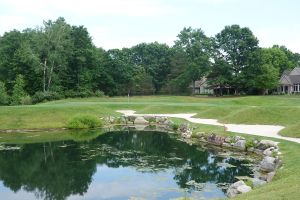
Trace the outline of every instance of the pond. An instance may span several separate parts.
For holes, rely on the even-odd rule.
[[[158,132],[123,131],[106,133],[88,141],[76,141],[72,140],[26,144],[0,144],[0,193],[1,199],[68,199],[72,200],[79,199],[112,199],[116,200],[131,199],[175,199],[181,197],[186,197],[198,199],[204,199],[225,198],[226,187],[235,181],[235,176],[252,176],[251,162],[237,157],[225,156],[216,150],[202,147],[198,145],[192,145],[182,141],[174,135]]]

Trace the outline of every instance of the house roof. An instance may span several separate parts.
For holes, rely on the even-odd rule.
[[[198,88],[206,84],[207,79],[208,78],[204,77],[200,80],[195,81],[195,87],[197,88],[198,86]]]
[[[292,70],[285,70],[282,75],[280,79],[280,84],[285,85],[291,85],[300,83],[300,67],[296,67]]]
[[[300,67],[297,67],[293,69],[290,73],[291,76],[300,76]]]

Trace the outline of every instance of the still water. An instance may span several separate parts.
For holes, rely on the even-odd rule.
[[[188,197],[198,199],[206,199],[225,198],[226,186],[236,180],[234,176],[249,176],[252,172],[248,161],[222,155],[215,150],[204,148],[197,145],[190,145],[169,134],[157,132],[111,132],[103,134],[89,141],[65,141],[29,144],[15,145],[0,144],[0,199],[11,200],[26,199],[67,199],[71,200],[84,199],[111,199],[115,200],[132,199],[175,199],[181,197]]]

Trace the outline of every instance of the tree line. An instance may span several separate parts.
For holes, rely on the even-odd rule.
[[[111,96],[118,95],[180,94],[191,93],[190,84],[206,76],[211,88],[219,88],[222,94],[222,88],[229,88],[236,94],[244,93],[249,94],[260,94],[276,87],[280,76],[284,70],[293,68],[300,64],[300,55],[291,51],[283,46],[275,45],[271,48],[260,48],[257,39],[249,28],[236,25],[227,26],[219,33],[213,37],[207,37],[202,29],[184,28],[178,35],[173,47],[156,42],[150,43],[141,43],[129,48],[105,50],[94,45],[87,29],[83,26],[73,26],[67,23],[64,18],[60,17],[54,21],[44,21],[43,26],[33,29],[29,28],[22,31],[15,30],[4,33],[0,38],[0,104],[9,104],[13,105],[34,103],[43,101],[68,97],[82,97],[107,95]]]

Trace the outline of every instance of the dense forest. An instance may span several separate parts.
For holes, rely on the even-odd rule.
[[[94,45],[87,29],[83,26],[71,26],[62,17],[54,21],[44,21],[43,26],[33,29],[28,28],[22,31],[14,30],[3,34],[0,38],[0,105],[8,105],[29,104],[49,100],[71,97],[75,97],[127,95],[172,94],[186,94],[192,91],[189,87],[196,80],[206,77],[211,88],[232,88],[235,94],[263,94],[277,86],[280,75],[284,70],[293,68],[300,64],[300,54],[294,53],[283,46],[275,45],[271,48],[260,48],[258,40],[249,28],[236,25],[227,26],[219,33],[213,37],[207,37],[202,29],[184,28],[178,35],[173,47],[156,42],[150,43],[141,43],[129,48],[105,50]]]

